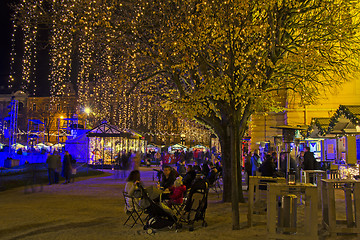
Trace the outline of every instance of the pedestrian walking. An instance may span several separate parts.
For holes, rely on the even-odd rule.
[[[57,167],[56,163],[56,159],[54,155],[50,153],[48,153],[46,161],[48,173],[48,181],[49,181],[48,185],[51,185],[55,183],[55,170]]]
[[[70,155],[68,151],[65,151],[65,154],[63,160],[62,167],[61,176],[65,178],[65,182],[62,184],[65,184],[70,183],[70,179],[72,172],[71,156]]]

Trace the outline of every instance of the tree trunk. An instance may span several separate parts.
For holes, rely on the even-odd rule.
[[[222,154],[221,159],[222,157],[223,173],[223,202],[231,202],[231,162],[230,153],[231,151],[230,146],[231,146],[230,142],[230,138],[226,135],[219,138],[221,146],[221,150]]]
[[[242,140],[243,136],[240,134],[239,133],[238,140],[240,140],[236,143],[238,147],[238,152],[239,154],[236,161],[238,166],[237,169],[237,174],[238,190],[239,202],[243,203],[245,202],[242,189]]]
[[[240,229],[239,220],[240,220],[239,207],[238,183],[238,178],[237,180],[238,172],[238,164],[236,160],[238,159],[238,151],[239,147],[237,143],[238,141],[238,135],[237,131],[234,131],[234,127],[229,126],[228,130],[228,134],[232,137],[230,137],[231,161],[231,184],[232,182],[231,188],[232,216],[232,230],[236,230]]]

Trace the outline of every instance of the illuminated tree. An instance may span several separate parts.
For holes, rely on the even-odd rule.
[[[166,102],[167,107],[192,117],[213,129],[220,139],[224,162],[224,201],[232,199],[234,228],[238,228],[237,192],[239,188],[235,185],[241,177],[238,173],[240,155],[240,140],[244,136],[249,118],[253,112],[273,110],[280,107],[276,101],[279,94],[284,94],[288,91],[294,91],[302,97],[304,102],[313,102],[322,89],[336,86],[346,80],[346,74],[357,67],[359,41],[358,28],[358,6],[351,1],[164,1],[146,1],[139,4],[141,10],[132,26],[134,42],[139,45],[135,52],[132,62],[138,61],[136,65],[138,73],[134,79],[137,87],[139,83],[156,92],[161,85],[160,95]]]
[[[62,1],[50,1],[50,10],[53,52],[53,69],[58,74],[52,77],[54,93],[61,92],[61,83],[68,73],[62,68],[69,65],[72,48],[77,47],[81,66],[78,76],[78,91],[81,101],[86,102],[88,98],[88,81],[94,81],[98,87],[98,98],[106,105],[110,95],[117,92],[119,84],[129,91],[156,96],[165,108],[170,109],[186,117],[195,119],[213,130],[220,140],[224,167],[224,191],[223,200],[232,201],[233,211],[233,229],[239,228],[239,216],[238,201],[243,200],[241,189],[238,184],[241,178],[238,172],[241,153],[240,142],[246,130],[249,119],[253,113],[279,109],[278,96],[289,91],[296,92],[306,102],[314,102],[321,90],[338,85],[345,81],[348,73],[357,68],[359,53],[358,15],[360,11],[356,2],[348,0],[262,0],[256,1],[246,0],[214,1],[186,0],[158,0],[128,1],[112,0]]]

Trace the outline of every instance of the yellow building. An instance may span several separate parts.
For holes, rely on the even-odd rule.
[[[335,87],[329,91],[325,91],[319,98],[319,100],[316,104],[304,106],[300,105],[297,97],[291,96],[288,100],[288,105],[286,115],[287,123],[290,125],[309,125],[312,118],[325,117],[332,117],[335,112],[339,107],[339,105],[360,105],[360,74],[358,73],[352,77],[350,81],[345,83],[339,87]]]
[[[258,143],[262,141],[270,141],[272,144],[274,140],[274,136],[283,134],[280,130],[271,127],[282,125],[301,126],[306,126],[310,125],[313,118],[331,118],[340,105],[360,105],[360,73],[356,74],[347,82],[338,87],[332,88],[334,89],[324,90],[315,104],[307,105],[302,105],[298,96],[289,93],[282,98],[281,102],[285,110],[282,112],[277,113],[255,114],[252,116],[250,130],[252,149],[256,149],[259,148]]]

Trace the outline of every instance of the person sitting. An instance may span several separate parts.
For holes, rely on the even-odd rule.
[[[193,169],[194,169],[196,173],[201,173],[201,168],[195,160],[194,163]]]
[[[205,177],[209,175],[208,174],[210,173],[210,168],[208,164],[210,163],[207,161],[205,161],[202,165],[202,173]]]
[[[192,165],[187,165],[187,171],[183,179],[183,183],[186,187],[186,189],[189,189],[191,187],[192,183],[196,177],[196,171],[194,170]]]
[[[135,170],[131,171],[126,181],[125,190],[124,190],[129,196],[133,196],[135,201],[139,202],[141,196],[135,196],[135,191],[139,189],[138,188],[137,184],[140,183],[140,174],[139,170]],[[125,198],[125,199],[127,203],[125,206],[125,212],[129,211],[129,212],[133,211],[131,202],[130,198]],[[136,207],[139,205],[137,204],[134,206]]]
[[[214,184],[214,183],[216,180],[218,176],[218,171],[216,167],[211,163],[210,164],[211,169],[207,176],[207,180],[209,184],[210,185]]]
[[[177,177],[174,183],[174,185],[169,188],[170,192],[171,192],[169,196],[168,206],[170,207],[174,204],[182,204],[184,195],[185,190],[186,192],[186,187],[187,186],[183,185],[182,177],[180,176],[178,177]]]
[[[168,189],[170,187],[174,184],[175,181],[177,176],[176,175],[175,170],[171,170],[173,169],[169,166],[165,166],[163,172],[163,174],[162,179],[160,183],[160,187],[164,190]]]

